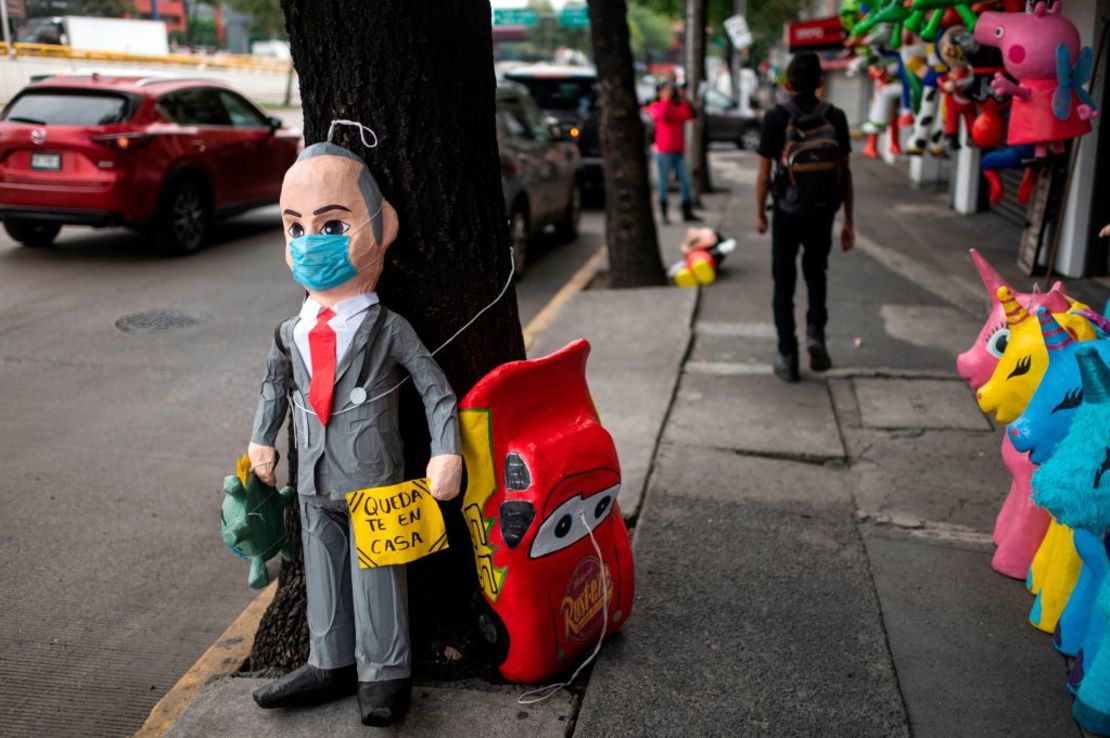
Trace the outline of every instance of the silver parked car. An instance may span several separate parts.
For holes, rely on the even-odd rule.
[[[581,208],[579,174],[581,159],[577,146],[558,127],[545,124],[538,108],[526,88],[514,83],[500,83],[496,93],[496,123],[500,155],[503,191],[510,220],[510,232],[518,278],[522,274],[527,262],[528,247],[535,237],[547,228],[553,228],[561,241],[572,241],[577,237]]]
[[[762,117],[759,111],[751,104],[743,106],[727,96],[714,89],[708,89],[703,96],[702,105],[706,120],[708,142],[730,142],[742,149],[754,151],[759,147]]]

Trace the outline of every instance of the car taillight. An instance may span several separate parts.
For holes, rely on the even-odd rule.
[[[138,148],[144,145],[151,139],[151,135],[147,133],[119,133],[111,134],[95,135],[91,137],[92,141],[114,150],[119,151],[126,151]]]

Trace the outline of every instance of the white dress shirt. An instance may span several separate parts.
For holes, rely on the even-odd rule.
[[[327,323],[336,333],[336,367],[340,363],[351,344],[354,335],[361,324],[367,310],[379,302],[376,293],[372,292],[355,296],[341,301],[332,307],[335,314]],[[309,341],[309,333],[317,325],[317,317],[323,307],[310,297],[306,299],[299,314],[299,319],[293,330],[294,341],[310,376],[312,372],[312,362]]]

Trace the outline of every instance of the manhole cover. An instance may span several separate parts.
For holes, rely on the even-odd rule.
[[[194,328],[207,322],[201,314],[175,310],[161,309],[130,314],[118,319],[115,323],[116,328],[125,333],[133,334],[156,333],[184,330]]]

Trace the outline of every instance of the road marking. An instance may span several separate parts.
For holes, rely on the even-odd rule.
[[[278,584],[275,580],[259,594],[235,620],[152,709],[142,727],[134,734],[134,738],[157,738],[168,731],[197,695],[202,687],[212,679],[238,671],[249,655],[260,619],[272,601]]]
[[[166,733],[195,698],[203,686],[211,680],[237,671],[249,656],[260,620],[273,599],[277,585],[276,579],[254,599],[237,618],[152,709],[142,727],[134,734],[133,738],[159,738]],[[549,327],[558,311],[575,293],[585,288],[605,263],[606,250],[603,244],[544,306],[523,330],[526,349],[530,348],[545,329]]]
[[[606,249],[603,244],[555,294],[533,318],[523,330],[524,342],[526,350],[531,349],[540,334],[549,327],[557,313],[573,294],[584,289],[599,271],[606,258]]]

